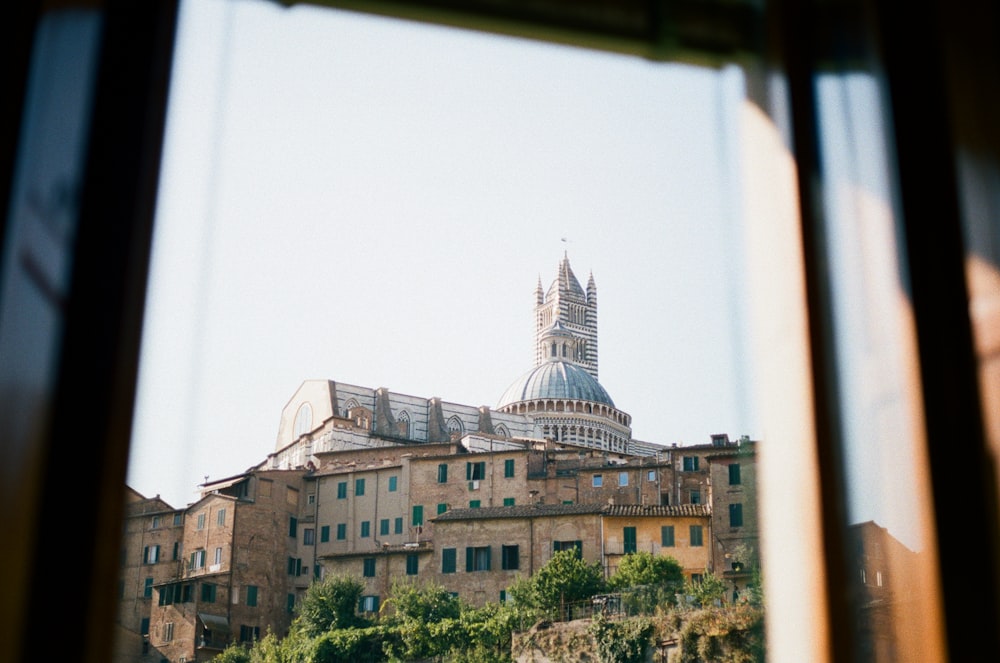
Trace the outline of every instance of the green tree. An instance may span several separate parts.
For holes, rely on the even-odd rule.
[[[325,632],[310,641],[304,660],[310,663],[357,663],[361,661],[381,661],[386,659],[383,650],[383,640],[384,630],[380,627],[374,626],[365,628],[356,628],[336,629]]]
[[[509,589],[509,593],[515,602],[535,609],[549,618],[560,618],[567,605],[584,600],[604,591],[606,585],[603,576],[603,570],[599,561],[591,564],[579,558],[575,550],[563,550],[555,553],[548,562],[529,578],[519,578]]]
[[[657,556],[647,551],[638,551],[627,555],[623,557],[613,575],[609,578],[608,585],[611,589],[619,590],[628,588],[644,586],[660,586],[673,591],[680,590],[684,584],[684,578],[681,565],[677,560],[669,556]]]
[[[436,622],[446,618],[457,618],[461,615],[462,606],[458,598],[439,585],[433,583],[415,584],[417,583],[395,581],[391,587],[390,594],[383,605],[383,610],[391,610],[391,621],[414,620],[424,622]]]
[[[241,643],[233,643],[229,645],[219,654],[212,659],[213,663],[251,663],[251,656],[249,647]]]
[[[710,607],[721,603],[726,592],[726,586],[723,580],[713,573],[709,572],[704,575],[698,580],[690,579],[685,582],[684,589],[684,593],[691,598],[698,607]]]
[[[433,583],[418,584],[406,582],[394,582],[389,595],[383,606],[384,614],[383,623],[390,633],[383,644],[390,661],[406,661],[441,657],[468,640],[460,620],[463,608],[460,601],[441,586]]]
[[[363,625],[364,621],[357,613],[358,603],[365,586],[356,578],[346,575],[331,575],[320,581],[314,582],[307,590],[298,609],[296,620],[296,627],[309,637],[314,637],[333,629],[340,629]]]

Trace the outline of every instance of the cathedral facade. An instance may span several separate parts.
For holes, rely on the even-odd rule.
[[[274,453],[268,459],[269,469],[294,469],[315,461],[315,453],[353,448],[451,442],[469,436],[494,446],[546,440],[628,455],[655,455],[658,446],[631,440],[631,416],[619,409],[598,379],[597,297],[595,278],[591,273],[585,290],[579,283],[565,254],[558,266],[556,277],[546,291],[538,281],[535,296],[534,366],[508,386],[494,407],[457,404],[425,397],[395,393],[384,387],[372,388],[324,380],[306,380],[283,409]]]

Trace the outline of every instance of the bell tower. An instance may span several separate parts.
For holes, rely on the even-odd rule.
[[[547,361],[558,360],[575,364],[583,368],[594,378],[598,380],[597,309],[596,285],[592,273],[589,277],[586,292],[581,286],[570,266],[566,253],[559,264],[557,275],[547,291],[543,291],[540,276],[535,291],[535,367]]]

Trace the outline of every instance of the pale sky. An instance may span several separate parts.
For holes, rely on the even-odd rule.
[[[243,472],[273,452],[282,408],[304,379],[327,379],[463,404],[493,406],[509,384],[532,366],[534,289],[539,278],[547,289],[565,251],[581,284],[593,272],[598,292],[600,380],[619,408],[633,416],[633,438],[664,444],[703,444],[714,433],[757,436],[745,323],[735,108],[742,95],[742,79],[736,70],[713,70],[310,7],[283,8],[269,2],[202,0],[182,4],[157,215],[128,483],[132,488],[180,507],[196,499],[198,483]]]

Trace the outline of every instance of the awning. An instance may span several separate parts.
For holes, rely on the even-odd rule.
[[[198,613],[198,617],[203,623],[206,628],[213,631],[223,631],[228,632],[229,628],[228,619],[224,617],[203,613]]]

